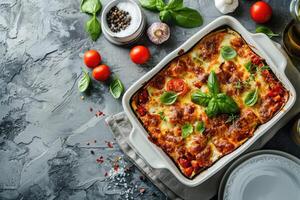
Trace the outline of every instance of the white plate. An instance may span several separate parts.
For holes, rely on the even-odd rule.
[[[247,159],[242,159],[234,164],[235,168],[230,170],[229,174],[225,175],[226,182],[223,191],[219,191],[223,194],[223,200],[281,200],[285,199],[298,200],[300,199],[300,161],[295,158],[282,153],[277,153],[277,151],[261,151],[265,153],[255,153],[251,155],[246,155]]]

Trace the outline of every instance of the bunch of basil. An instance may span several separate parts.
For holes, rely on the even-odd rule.
[[[239,112],[239,108],[235,101],[229,96],[224,93],[220,93],[219,84],[217,78],[217,77],[214,71],[212,71],[209,76],[207,85],[209,90],[209,93],[204,93],[200,90],[195,90],[197,91],[193,93],[191,97],[192,102],[193,102],[199,105],[206,107],[205,111],[208,116],[209,117],[213,117],[217,115],[218,114],[235,114]]]
[[[97,18],[97,13],[102,9],[102,5],[99,0],[82,0],[80,6],[80,11],[88,14],[92,16],[91,17],[90,20],[86,22],[86,26],[85,28],[86,30],[89,34],[93,41],[96,41],[99,37],[101,34],[101,25]]]
[[[179,26],[186,28],[192,28],[200,26],[204,23],[202,17],[198,11],[187,7],[184,7],[183,2],[183,0],[170,0],[167,4],[162,0],[139,0],[143,8],[156,12],[159,12],[159,16],[161,21],[167,23],[174,23]]]

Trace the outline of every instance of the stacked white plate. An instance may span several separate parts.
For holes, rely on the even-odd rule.
[[[219,200],[300,200],[300,160],[292,155],[283,152],[270,150],[261,150],[263,151],[258,151],[247,154],[236,161],[233,164],[226,172],[221,182],[219,190]]]

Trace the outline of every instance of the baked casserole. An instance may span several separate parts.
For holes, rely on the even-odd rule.
[[[186,177],[191,179],[223,156],[233,151],[253,135],[258,126],[267,122],[285,105],[289,96],[288,92],[270,69],[264,59],[257,55],[238,33],[227,27],[223,27],[212,32],[204,37],[190,50],[174,59],[131,97],[131,104],[133,111],[149,134],[148,138],[165,152],[175,163]]]

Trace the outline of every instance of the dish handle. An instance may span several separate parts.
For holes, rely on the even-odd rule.
[[[136,128],[133,127],[133,128],[129,136],[129,140],[130,146],[134,149],[136,153],[140,155],[143,159],[145,161],[153,168],[161,169],[162,168],[166,168],[165,164],[161,162],[162,160],[163,162],[164,158],[159,151],[160,150],[157,150],[155,146],[153,147],[154,144],[149,143],[151,142],[146,142],[144,141],[149,139],[148,138]],[[139,151],[136,150],[139,149]]]
[[[280,72],[284,73],[287,65],[287,61],[285,56],[278,50],[278,48],[269,37],[262,33],[255,33],[257,34],[252,34],[253,38],[257,43],[261,44],[260,47],[263,48],[264,52],[269,56],[280,71]],[[270,49],[272,49],[272,53],[270,53]]]

